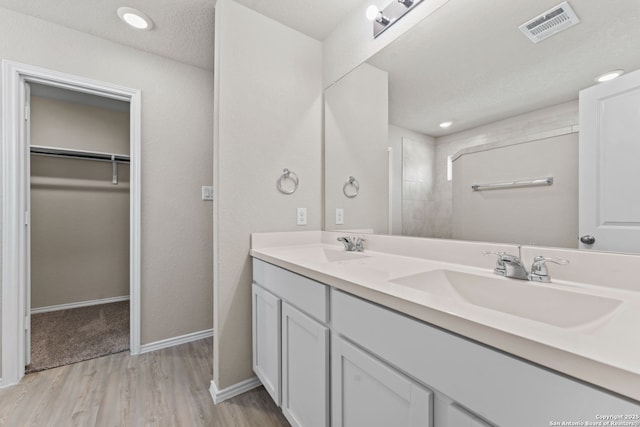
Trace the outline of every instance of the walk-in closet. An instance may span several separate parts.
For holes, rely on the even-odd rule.
[[[129,310],[130,275],[129,143],[130,139],[129,106],[126,102],[33,83],[29,86],[30,202],[30,287],[27,291],[31,318],[31,343],[26,372],[37,371],[128,350],[130,341]]]

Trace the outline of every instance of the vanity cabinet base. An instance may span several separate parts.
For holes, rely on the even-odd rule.
[[[254,282],[252,286],[252,319],[253,365],[254,372],[293,427],[330,427],[329,360],[330,330],[323,322],[328,318],[328,286],[258,260],[254,260]]]
[[[533,364],[448,332],[400,313],[337,290],[331,289],[332,333],[339,333],[380,359],[474,414],[471,418],[477,424],[484,419],[495,425],[531,427],[550,425],[556,421],[597,422],[603,414],[640,414],[640,405]],[[459,427],[448,423],[446,427]],[[455,414],[450,408],[447,413]]]
[[[253,311],[253,356],[255,373],[294,427],[479,427],[502,426],[534,427],[575,422],[597,422],[604,416],[613,414],[640,415],[640,404],[615,395],[385,307],[360,298],[254,258]]]
[[[397,371],[340,337],[334,334],[332,338],[332,427],[386,427],[391,426],[432,427],[432,392],[407,378]]]

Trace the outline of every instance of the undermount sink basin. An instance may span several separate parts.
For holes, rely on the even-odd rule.
[[[404,285],[436,295],[455,299],[459,301],[564,328],[569,328],[584,325],[599,319],[614,311],[623,301],[614,299],[546,287],[533,282],[523,281],[498,277],[490,277],[449,270],[439,269],[391,280],[392,283]]]
[[[360,259],[369,257],[369,256],[359,252],[354,252],[338,249],[333,249],[321,247],[309,247],[305,248],[299,248],[296,252],[295,258],[299,260],[323,264]]]

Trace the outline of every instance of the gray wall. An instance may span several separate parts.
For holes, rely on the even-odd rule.
[[[327,230],[356,229],[372,229],[374,233],[385,234],[389,232],[389,167],[388,136],[388,78],[387,73],[367,64],[362,64],[325,91],[325,214]],[[344,197],[343,188],[350,175],[359,181],[359,194],[354,198]],[[344,225],[335,224],[335,208],[344,208]],[[346,191],[354,191],[351,187]]]
[[[212,203],[200,201],[200,186],[212,183],[212,153],[213,79],[212,72],[144,52],[28,16],[0,8],[0,26],[5,37],[0,38],[0,58],[11,60],[142,90],[142,160],[141,301],[141,343],[144,344],[212,328]]]
[[[483,150],[463,155],[453,162],[453,194],[452,237],[456,239],[479,241],[487,241],[567,248],[577,248],[578,236],[578,133],[570,133],[561,136],[539,139],[524,143]],[[553,176],[555,182],[550,186],[521,187],[472,192],[471,185],[486,183],[505,182]]]
[[[214,154],[217,198],[215,217],[214,302],[214,381],[219,390],[252,377],[251,324],[251,293],[252,273],[249,253],[251,232],[317,230],[321,227],[322,91],[321,74],[322,62],[321,43],[229,0],[219,0],[216,5],[215,41],[216,45],[215,71],[216,81]],[[300,183],[297,191],[290,195],[280,194],[276,188],[276,181],[286,167],[298,174]],[[296,207],[306,207],[308,211],[308,226],[296,226]]]
[[[118,185],[112,185],[112,163],[37,156],[31,156],[31,307],[35,308],[129,295],[129,166],[120,164]],[[129,153],[129,113],[35,96],[31,96],[31,144],[125,154]]]
[[[449,0],[433,0],[423,3],[401,19],[397,21],[380,36],[373,38],[371,21],[366,18],[366,8],[373,3],[381,9],[389,3],[380,1],[373,2],[363,2],[342,17],[341,21],[325,39],[322,43],[323,55],[323,79],[325,88],[335,82],[403,34],[420,21],[435,12]]]
[[[447,181],[447,156],[452,156],[466,148],[487,144],[499,144],[505,142],[527,141],[544,138],[559,129],[563,129],[567,132],[577,131],[578,119],[578,104],[577,100],[523,114],[471,129],[436,138],[435,175],[435,181],[434,196],[436,209],[433,214],[435,218],[435,238],[452,238],[452,181]]]

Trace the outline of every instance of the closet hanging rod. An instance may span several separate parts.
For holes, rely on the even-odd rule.
[[[33,154],[54,157],[59,157],[79,159],[100,161],[128,163],[130,162],[130,156],[126,155],[106,153],[102,152],[86,151],[53,147],[30,145],[30,152]]]

